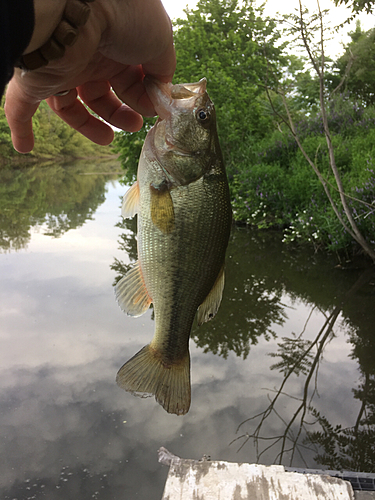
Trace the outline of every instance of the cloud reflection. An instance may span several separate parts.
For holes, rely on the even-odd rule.
[[[267,353],[276,350],[279,338],[301,330],[314,302],[328,308],[337,287],[326,269],[314,274],[303,258],[288,251],[283,253],[277,245],[261,236],[250,245],[251,236],[234,232],[229,251],[232,259],[226,292],[228,304],[221,312],[223,318],[212,321],[212,329],[199,337],[202,347],[191,341],[192,375],[192,408],[184,418],[167,414],[152,398],[141,400],[121,390],[115,383],[115,375],[120,366],[152,338],[154,327],[150,310],[143,318],[132,319],[123,314],[116,304],[112,288],[115,273],[110,269],[114,259],[128,264],[130,259],[115,247],[126,229],[115,225],[119,222],[121,186],[107,184],[107,199],[88,222],[55,238],[32,232],[28,251],[0,255],[0,443],[0,499],[48,498],[52,500],[70,498],[89,499],[160,498],[168,469],[157,463],[157,448],[165,446],[180,456],[196,459],[207,453],[214,459],[251,462],[255,460],[255,450],[250,445],[239,453],[229,444],[236,435],[236,427],[252,413],[260,412],[267,403],[267,393],[279,383],[280,375],[268,369],[274,361]],[[320,377],[321,397],[316,406],[336,422],[350,426],[357,407],[351,392],[358,378],[357,363],[347,358],[352,348],[345,337],[346,325],[342,324],[340,334],[327,349]],[[245,319],[254,317],[257,300],[247,300],[246,286],[249,278],[261,285],[251,296],[267,299],[277,297],[268,304],[277,311],[266,324],[276,337],[259,334],[243,360],[243,349],[227,349],[226,358],[213,354],[213,347],[223,345],[219,330],[239,324],[246,335],[251,327]],[[311,335],[319,328],[323,319],[322,313],[316,312],[311,319]],[[300,394],[302,382],[296,377],[289,389],[292,394]],[[265,432],[277,432],[279,423],[269,421]],[[235,328],[226,335],[225,343],[236,342]],[[129,232],[125,242],[134,248],[133,235]],[[280,304],[286,305],[286,315],[279,316]],[[273,455],[267,454],[263,463],[272,463]],[[321,272],[327,277],[322,291],[322,279]]]

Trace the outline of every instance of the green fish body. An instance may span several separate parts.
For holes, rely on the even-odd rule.
[[[191,329],[197,311],[198,325],[210,320],[216,313],[220,305],[224,283],[224,263],[231,223],[231,211],[228,185],[217,135],[214,107],[205,90],[206,82],[204,78],[199,83],[182,85],[163,84],[149,79],[147,89],[160,118],[147,135],[139,162],[137,181],[125,195],[123,203],[123,216],[128,217],[138,213],[138,261],[116,286],[117,300],[124,311],[133,316],[141,316],[153,304],[155,319],[155,333],[151,342],[120,368],[117,377],[119,386],[134,394],[142,396],[155,395],[156,399],[169,413],[184,414],[189,410],[191,397],[190,380],[190,359],[188,346]]]

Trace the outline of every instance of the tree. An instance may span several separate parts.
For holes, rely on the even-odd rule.
[[[5,115],[4,109],[2,104],[0,102],[0,158],[9,158],[13,153],[13,148],[11,138],[7,121]]]
[[[273,128],[273,118],[267,107],[264,86],[266,79],[274,81],[281,78],[285,67],[289,64],[289,60],[283,53],[284,44],[279,44],[281,36],[274,21],[264,16],[262,7],[256,8],[254,0],[199,0],[195,10],[186,10],[187,19],[177,19],[175,29],[175,44],[178,64],[175,75],[175,81],[181,83],[206,77],[208,81],[208,91],[217,109],[219,136],[229,172],[243,159],[239,154],[243,143],[257,141]]]
[[[375,246],[372,240],[368,241],[363,235],[356,220],[355,214],[349,203],[350,198],[345,191],[342,174],[339,169],[336,160],[334,143],[328,120],[328,111],[330,99],[327,93],[326,76],[325,37],[327,30],[323,21],[324,12],[321,11],[317,1],[318,12],[312,15],[310,19],[306,19],[307,11],[303,8],[302,0],[299,0],[300,11],[298,15],[288,16],[287,20],[291,25],[290,33],[296,37],[297,43],[304,48],[312,68],[319,82],[319,100],[320,112],[323,128],[323,132],[327,145],[330,169],[333,176],[333,182],[329,181],[321,172],[318,166],[317,158],[313,159],[304,148],[289,108],[285,90],[279,85],[275,90],[282,97],[285,110],[284,117],[273,105],[272,99],[269,93],[269,100],[274,109],[275,113],[289,129],[304,157],[319,179],[335,215],[340,222],[344,231],[351,236],[368,256],[375,262]],[[368,207],[368,215],[373,214],[373,206],[366,201],[356,199]],[[318,43],[314,42],[316,34],[318,34]],[[339,199],[334,199],[337,192]]]
[[[243,148],[244,143],[254,143],[273,129],[274,123],[272,111],[268,105],[264,88],[266,80],[274,82],[282,78],[291,58],[284,55],[283,51],[284,45],[280,43],[281,34],[276,30],[276,25],[273,20],[264,17],[262,8],[256,8],[254,0],[199,0],[195,9],[185,11],[187,18],[177,20],[174,27],[174,35],[177,58],[177,67],[173,83],[186,83],[206,77],[208,81],[207,89],[217,111],[219,136],[229,176],[243,163],[248,160]],[[136,135],[123,132],[117,135],[116,146],[121,155],[121,160],[128,172],[129,178],[134,177],[142,143],[150,124],[146,121],[146,128]]]
[[[350,96],[358,99],[367,106],[375,104],[375,92],[374,88],[375,74],[375,28],[366,32],[361,29],[360,23],[358,20],[355,31],[349,33],[351,41],[346,48],[344,55],[340,57],[333,67],[334,74],[329,88],[333,90],[339,86],[340,92],[344,91],[348,92]],[[342,80],[342,85],[339,84]]]
[[[372,14],[374,10],[374,0],[333,0],[336,5],[336,6],[341,5],[345,5],[352,9],[353,14],[356,15],[364,11],[368,14]],[[350,21],[354,17],[352,17],[348,20]]]

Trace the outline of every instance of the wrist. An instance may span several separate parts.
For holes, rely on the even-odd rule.
[[[35,16],[35,22],[33,34],[29,44],[20,60],[18,61],[17,66],[25,70],[34,70],[47,65],[50,61],[58,59],[64,56],[66,47],[74,44],[79,36],[79,28],[86,23],[90,14],[90,8],[89,3],[95,0],[36,0],[34,4]]]
[[[62,18],[63,12],[66,4],[66,0],[34,0],[34,30],[30,41],[24,53],[25,54],[29,53],[41,47],[51,36],[53,32]]]

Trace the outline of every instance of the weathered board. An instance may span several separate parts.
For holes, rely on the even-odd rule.
[[[162,500],[299,500],[354,500],[354,494],[350,483],[337,478],[323,475],[302,474],[293,472],[286,472],[283,466],[265,466],[256,464],[238,463],[233,463],[221,461],[194,460],[182,459],[173,455],[163,447],[159,451],[159,461],[170,466],[169,472],[163,495]]]

